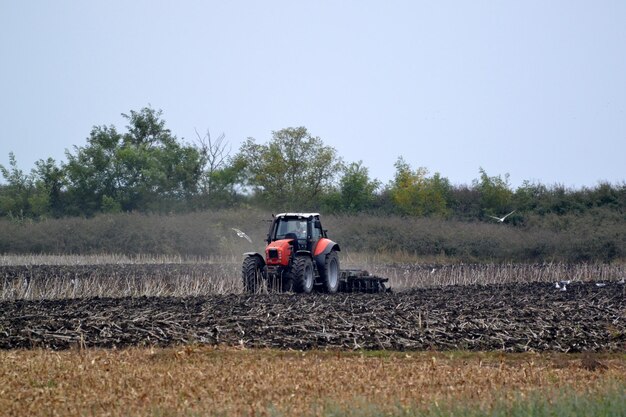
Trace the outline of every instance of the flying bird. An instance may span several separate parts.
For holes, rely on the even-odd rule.
[[[239,237],[244,238],[249,242],[252,243],[252,241],[250,237],[247,234],[240,230],[236,228],[230,228],[235,231]]]
[[[516,212],[516,210],[513,210],[513,211],[509,213],[502,217],[498,217],[489,215],[488,217],[495,219],[501,223],[503,223],[507,217]]]

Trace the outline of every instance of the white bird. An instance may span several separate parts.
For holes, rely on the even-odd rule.
[[[509,213],[502,217],[498,217],[489,215],[487,216],[495,219],[501,223],[503,223],[506,218],[512,214],[516,212],[516,210],[513,210],[513,211]]]
[[[626,284],[626,279],[623,277],[619,282],[618,280],[618,284]]]
[[[247,234],[240,230],[236,228],[230,228],[235,231],[239,237],[245,238],[248,242],[252,243],[252,241],[250,237]]]
[[[597,288],[598,287],[602,287],[606,286],[606,283],[598,283],[600,282],[596,283]]]
[[[570,280],[564,281],[563,280],[555,283],[555,287],[556,289],[560,289],[562,291],[566,291],[566,285],[570,283],[571,282]]]

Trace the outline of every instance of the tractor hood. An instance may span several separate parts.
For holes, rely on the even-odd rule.
[[[292,243],[294,239],[280,239],[272,242],[268,244],[265,250],[266,260],[266,265],[281,265],[285,266],[289,264],[290,257],[293,249]]]

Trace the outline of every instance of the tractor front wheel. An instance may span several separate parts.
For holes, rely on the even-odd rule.
[[[311,258],[306,256],[300,256],[295,259],[292,269],[292,286],[294,291],[298,293],[310,293],[313,289],[314,281],[313,266]]]
[[[253,293],[259,292],[261,290],[263,278],[262,270],[263,266],[262,261],[256,256],[249,256],[244,259],[242,267],[242,277],[244,292]]]

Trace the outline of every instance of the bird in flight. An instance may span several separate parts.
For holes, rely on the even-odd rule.
[[[239,237],[245,238],[248,242],[252,243],[252,241],[250,237],[247,234],[240,230],[236,228],[230,228],[235,231]]]
[[[502,217],[497,217],[489,215],[488,217],[495,219],[501,223],[503,223],[507,217],[516,212],[516,210],[513,210],[513,211],[509,213]]]

